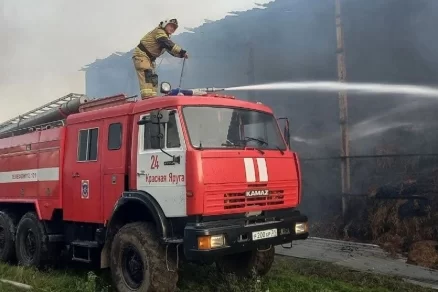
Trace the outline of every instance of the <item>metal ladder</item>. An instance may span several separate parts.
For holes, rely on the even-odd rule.
[[[4,122],[0,124],[0,129],[1,129],[10,125],[19,123],[19,122],[36,116],[49,110],[51,110],[60,106],[68,101],[77,99],[85,95],[81,94],[71,93],[67,95],[57,99],[53,101],[43,105],[30,111],[18,116]]]

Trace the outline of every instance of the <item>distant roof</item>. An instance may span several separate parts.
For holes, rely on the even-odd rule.
[[[109,64],[113,64],[115,60],[120,60],[120,61],[124,59],[123,57],[127,54],[123,52],[116,52],[107,57],[103,59],[97,59],[92,63],[86,65],[81,68],[80,71],[86,71],[91,68],[95,68],[103,66],[105,67],[109,65]]]

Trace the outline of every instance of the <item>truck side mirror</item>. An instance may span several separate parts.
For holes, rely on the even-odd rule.
[[[289,121],[287,117],[283,118],[278,118],[278,120],[285,120],[285,124],[283,130],[283,136],[285,140],[288,147],[290,148],[290,134]]]
[[[165,124],[169,122],[169,111],[167,110],[155,110],[151,112],[150,117],[150,122],[153,124]]]
[[[139,125],[144,125],[148,123],[157,124],[165,124],[169,122],[169,115],[170,115],[168,110],[155,110],[151,112],[149,116],[145,116],[136,123]]]

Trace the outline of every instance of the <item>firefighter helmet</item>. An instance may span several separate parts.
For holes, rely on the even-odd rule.
[[[174,19],[167,20],[160,22],[160,27],[164,29],[168,24],[172,24],[175,25],[175,29],[179,28],[178,27],[178,23],[177,19],[174,18]]]

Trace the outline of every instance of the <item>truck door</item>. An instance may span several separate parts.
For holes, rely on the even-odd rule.
[[[183,137],[180,121],[176,110],[170,110],[170,117],[168,123],[161,125],[157,125],[149,123],[139,126],[137,165],[137,189],[145,192],[151,195],[159,204],[167,217],[175,217],[186,216],[186,163],[186,146]],[[163,139],[158,139],[158,127],[161,127],[161,131],[164,135]],[[179,157],[179,162],[172,163],[172,156]],[[148,117],[149,113],[140,116],[140,120],[144,116]]]
[[[103,121],[96,121],[85,124],[72,125],[67,127],[63,181],[63,194],[64,220],[68,220],[80,222],[98,223],[102,223],[101,184],[101,163],[102,157],[101,153],[102,143],[102,135]]]
[[[114,208],[115,204],[125,189],[127,165],[126,159],[127,155],[127,139],[128,135],[127,126],[127,116],[106,119],[104,123],[104,134],[102,138],[102,150],[103,156],[102,160],[103,180],[103,192],[102,196],[103,212],[103,217],[104,221],[109,220]]]

